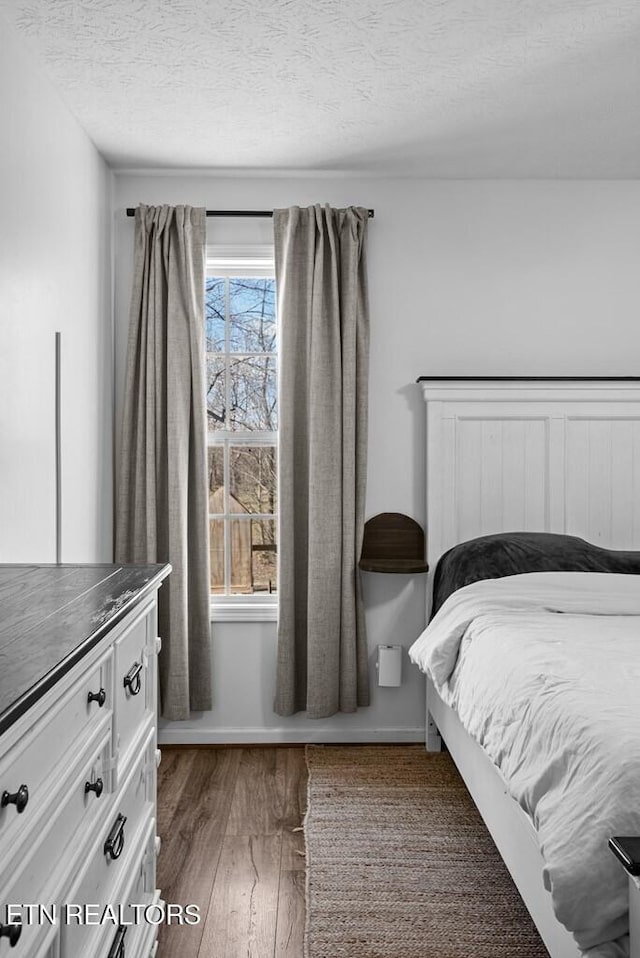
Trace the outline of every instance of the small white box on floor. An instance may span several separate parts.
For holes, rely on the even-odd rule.
[[[401,686],[402,646],[398,645],[379,645],[377,666],[378,672],[378,686]]]

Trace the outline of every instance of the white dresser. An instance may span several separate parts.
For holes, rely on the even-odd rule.
[[[153,955],[163,908],[156,885],[156,857],[160,846],[156,833],[157,702],[156,698],[158,639],[156,607],[157,590],[170,566],[0,566],[0,958],[148,958]]]

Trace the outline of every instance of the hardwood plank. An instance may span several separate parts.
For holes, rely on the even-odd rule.
[[[195,749],[177,749],[169,750],[161,748],[161,760],[157,775],[158,804],[157,809],[158,835],[168,835],[171,829],[174,816],[179,813],[182,807],[182,797],[191,776],[196,757]]]
[[[283,776],[281,787],[282,797],[282,823],[284,827],[295,827],[301,824],[302,818],[306,809],[307,795],[307,772],[304,747],[277,748],[277,775],[279,770]]]
[[[305,907],[305,888],[306,874],[304,850],[304,839],[302,831],[283,830],[282,838],[279,888],[275,940],[275,958],[300,958],[303,952],[304,929],[306,912]]]
[[[279,834],[281,830],[283,809],[282,784],[278,782],[277,773],[279,761],[276,748],[243,748],[242,757],[235,788],[227,829],[228,835],[243,836]]]
[[[204,928],[200,951],[200,958],[213,955],[228,958],[273,958],[276,927],[281,853],[281,834],[263,836],[229,835],[225,838],[216,876],[211,902]]]
[[[285,823],[282,837],[279,893],[274,958],[300,958],[303,950],[305,915],[305,860],[304,837],[301,827],[307,799],[307,772],[304,748],[290,748],[281,752],[285,767]]]
[[[162,796],[163,816],[167,814],[174,800],[175,808],[165,834],[161,833],[162,843],[158,866],[158,883],[166,902],[185,905],[194,904],[199,907],[202,920],[198,926],[162,925],[159,937],[159,958],[194,958],[198,955],[204,927],[204,917],[208,911],[241,756],[241,749],[209,750],[198,749],[182,761],[176,760],[174,768],[175,774],[188,769],[184,785],[175,787],[173,799]],[[165,782],[169,782],[170,774],[167,770]],[[221,955],[225,952],[214,951],[210,954]]]

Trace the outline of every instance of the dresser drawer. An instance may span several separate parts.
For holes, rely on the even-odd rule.
[[[123,951],[126,958],[148,958],[151,951],[164,915],[164,905],[161,901],[159,891],[155,886],[156,860],[157,853],[156,848],[155,821],[152,820],[147,828],[142,848],[131,870],[134,879],[117,899],[127,904],[122,914],[124,924],[106,936],[106,940],[101,945],[99,952],[100,958],[109,958],[112,952],[116,952],[118,944],[124,939]],[[145,919],[145,909],[149,910]]]
[[[49,711],[38,718],[22,739],[0,758],[0,801],[4,800],[4,807],[0,806],[0,860],[4,859],[13,843],[47,810],[52,789],[58,785],[70,764],[69,755],[77,756],[98,727],[112,714],[112,689],[111,674],[112,654],[109,650],[75,682],[61,700]]]
[[[115,668],[115,696],[114,713],[115,744],[118,757],[119,774],[130,760],[132,752],[143,727],[151,717],[155,718],[155,667],[156,655],[155,618],[152,605],[148,605],[131,623],[117,639],[114,644]]]
[[[0,954],[5,958],[45,958],[60,958],[58,929],[57,925],[46,922],[36,922],[37,914],[33,913],[34,922],[29,926],[23,921],[19,939],[12,949],[7,938],[0,939]],[[0,905],[0,921],[5,923],[6,917],[4,905]]]
[[[111,726],[106,721],[85,750],[85,754],[78,757],[68,777],[59,784],[58,792],[52,796],[50,814],[40,827],[24,836],[12,859],[3,859],[2,877],[11,876],[3,889],[1,905],[43,905],[49,912],[24,912],[22,934],[11,955],[31,957],[39,953],[47,937],[49,922],[48,914],[60,913],[56,890],[67,877],[70,865],[68,851],[86,836],[99,833],[103,816],[102,809],[109,800],[107,771],[110,765],[111,739]],[[95,790],[86,791],[86,783],[94,786]],[[4,907],[0,907],[0,913],[4,913]]]
[[[69,921],[61,926],[61,957],[66,958],[107,958],[116,940],[118,928],[112,918],[122,913],[126,923],[134,921],[134,911],[126,906],[132,904],[147,904],[144,897],[139,903],[126,894],[131,886],[127,880],[133,872],[137,875],[148,852],[150,840],[155,837],[155,818],[148,817],[142,821],[132,844],[122,853],[121,866],[118,873],[112,872],[107,876],[102,868],[104,856],[102,844],[97,846],[91,852],[81,882],[71,900],[82,910],[86,906],[91,906],[91,923]],[[133,947],[141,937],[134,924],[127,924],[124,947],[124,955],[129,958],[135,954]],[[111,913],[108,919],[101,918],[108,905]]]
[[[123,894],[134,863],[139,859],[143,834],[155,824],[155,727],[150,727],[143,744],[143,751],[124,782],[120,793],[110,805],[109,816],[102,820],[100,835],[85,857],[86,864],[65,897],[65,902],[81,906],[89,905],[106,907],[118,905],[118,893]],[[63,924],[61,930],[62,955],[66,958],[86,958],[94,952],[106,931],[102,925]]]

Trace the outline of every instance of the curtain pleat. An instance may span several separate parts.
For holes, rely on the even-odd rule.
[[[159,631],[163,641],[159,662],[162,716],[171,720],[189,719],[190,711],[211,709],[208,512],[204,334],[204,282],[206,231],[205,210],[184,206],[140,207],[136,209],[134,271],[127,359],[116,516],[116,560],[120,562],[170,562],[173,570],[159,592]]]
[[[369,320],[366,267],[367,210],[353,207],[341,210],[318,206],[274,211],[274,229],[279,331],[279,492],[278,657],[275,712],[286,716],[305,709],[309,718],[320,718],[368,704],[367,646],[358,565],[363,535],[366,475]]]

